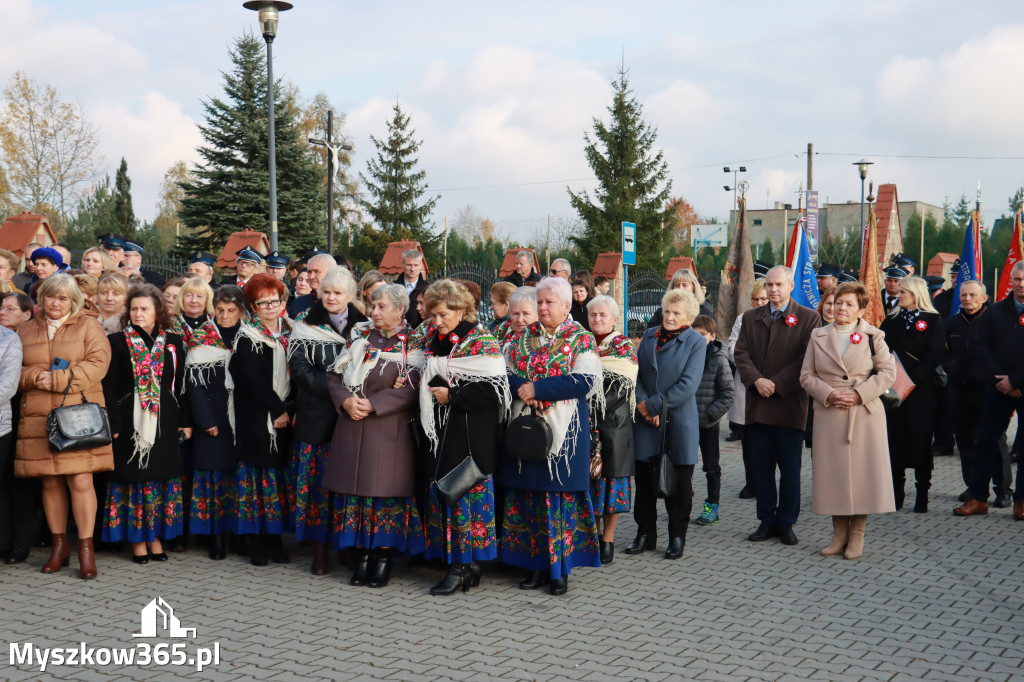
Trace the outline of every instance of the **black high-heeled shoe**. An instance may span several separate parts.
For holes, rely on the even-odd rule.
[[[25,562],[29,554],[29,549],[21,548],[12,548],[5,560],[5,564],[11,565]]]
[[[643,533],[638,533],[632,544],[627,547],[624,553],[633,555],[642,553],[646,550],[654,550],[656,547],[656,536]]]
[[[362,586],[366,585],[368,577],[369,569],[370,554],[368,550],[362,548],[358,548],[354,551],[356,566],[350,581],[351,586]]]
[[[602,565],[608,565],[612,563],[614,559],[614,542],[610,542],[600,541],[600,558]]]
[[[439,583],[430,589],[431,596],[449,596],[461,589],[463,593],[468,591],[474,578],[470,565],[456,563],[449,565],[447,574],[444,579]],[[480,577],[476,577],[477,585]]]
[[[519,585],[520,589],[529,590],[537,589],[550,582],[550,573],[546,570],[540,571],[532,571]]]
[[[162,562],[166,562],[168,559],[166,552],[162,552],[158,553],[149,553],[147,557],[153,561]]]
[[[132,559],[135,564],[149,564],[149,557],[148,553],[143,555],[132,555]]]
[[[386,587],[389,582],[392,566],[393,549],[389,548],[385,549],[382,548],[375,551],[375,561],[370,571],[368,579],[367,586],[374,588]]]
[[[556,579],[550,581],[549,592],[552,596],[560,596],[566,594],[568,589],[567,580],[567,576],[564,575]]]
[[[471,581],[471,587],[478,587],[481,579],[481,566],[475,562],[472,562],[466,565],[470,573]]]

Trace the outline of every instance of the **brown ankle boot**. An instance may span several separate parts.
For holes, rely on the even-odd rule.
[[[326,575],[329,570],[329,566],[327,549],[325,543],[321,542],[314,542],[314,556],[311,568],[311,574],[319,576]]]
[[[866,520],[866,515],[855,515],[851,517],[850,526],[849,538],[845,554],[846,559],[858,559],[862,556],[864,544]]]
[[[833,536],[830,544],[825,548],[820,551],[823,556],[836,556],[842,553],[848,542],[849,534],[850,516],[832,516],[833,528]]]
[[[80,565],[80,577],[83,579],[90,579],[96,577],[97,573],[93,542],[93,538],[78,539],[78,554]]]
[[[48,560],[44,565],[40,571],[46,574],[50,574],[58,572],[62,566],[65,567],[69,565],[70,551],[70,547],[68,543],[66,533],[62,533],[58,534],[54,533],[51,540],[52,544],[51,554]]]

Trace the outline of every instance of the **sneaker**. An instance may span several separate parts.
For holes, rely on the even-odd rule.
[[[711,504],[705,502],[700,517],[696,520],[696,524],[702,526],[709,525],[718,521],[719,517],[718,510],[719,506],[717,503]]]

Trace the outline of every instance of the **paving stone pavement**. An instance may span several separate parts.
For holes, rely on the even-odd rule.
[[[310,549],[291,545],[293,563],[256,569],[238,556],[214,563],[199,546],[166,562],[135,566],[125,556],[99,555],[97,580],[79,581],[76,564],[51,577],[38,572],[47,552],[35,548],[27,564],[0,567],[0,638],[41,647],[132,647],[141,642],[186,642],[188,652],[219,643],[220,663],[201,672],[186,667],[105,665],[48,668],[0,660],[1,679],[136,680],[164,679],[353,680],[389,679],[472,680],[636,679],[793,680],[1024,679],[1024,586],[1021,569],[1023,523],[1013,521],[1010,509],[993,510],[988,516],[960,519],[950,514],[963,487],[957,457],[937,458],[929,513],[902,512],[869,517],[865,555],[859,562],[819,556],[831,533],[830,519],[810,513],[810,461],[805,450],[802,515],[796,529],[801,542],[794,547],[744,540],[756,526],[753,501],[736,499],[743,477],[738,446],[723,441],[722,521],[704,529],[691,524],[683,560],[663,560],[665,537],[659,537],[659,551],[631,557],[621,553],[636,532],[632,519],[623,515],[617,534],[617,556],[611,566],[573,571],[566,597],[519,590],[520,572],[498,566],[486,567],[481,587],[447,598],[430,597],[426,590],[443,576],[440,566],[399,564],[387,589],[353,588],[347,584],[348,572],[335,563],[328,577],[309,575]],[[184,627],[197,628],[196,639],[139,640],[140,610],[158,595],[167,600]],[[694,519],[707,488],[699,467],[695,479]]]

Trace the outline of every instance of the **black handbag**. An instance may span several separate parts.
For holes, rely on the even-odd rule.
[[[506,457],[526,461],[542,462],[547,460],[553,441],[553,436],[550,426],[544,418],[536,415],[533,411],[513,419],[507,429],[504,441],[504,453]]]
[[[653,482],[653,488],[657,498],[670,498],[674,496],[678,485],[678,474],[671,460],[669,449],[666,444],[669,419],[667,419],[667,401],[663,405],[661,417],[661,444],[658,452],[650,461],[651,471]]]
[[[61,405],[53,409],[47,417],[46,427],[48,439],[52,450],[63,452],[91,449],[111,444],[111,436],[108,416],[106,410],[99,403],[88,402],[82,391],[82,403],[78,405],[64,406],[73,380],[73,371],[69,370],[68,384],[64,392]]]
[[[459,464],[443,477],[437,478],[445,440],[443,436],[437,452],[437,467],[435,471],[435,481],[439,494],[448,506],[452,507],[473,488],[485,480],[486,476],[476,464],[472,456],[468,428],[468,415],[466,421],[466,429],[468,454]],[[446,424],[444,436],[446,436],[448,425]]]

